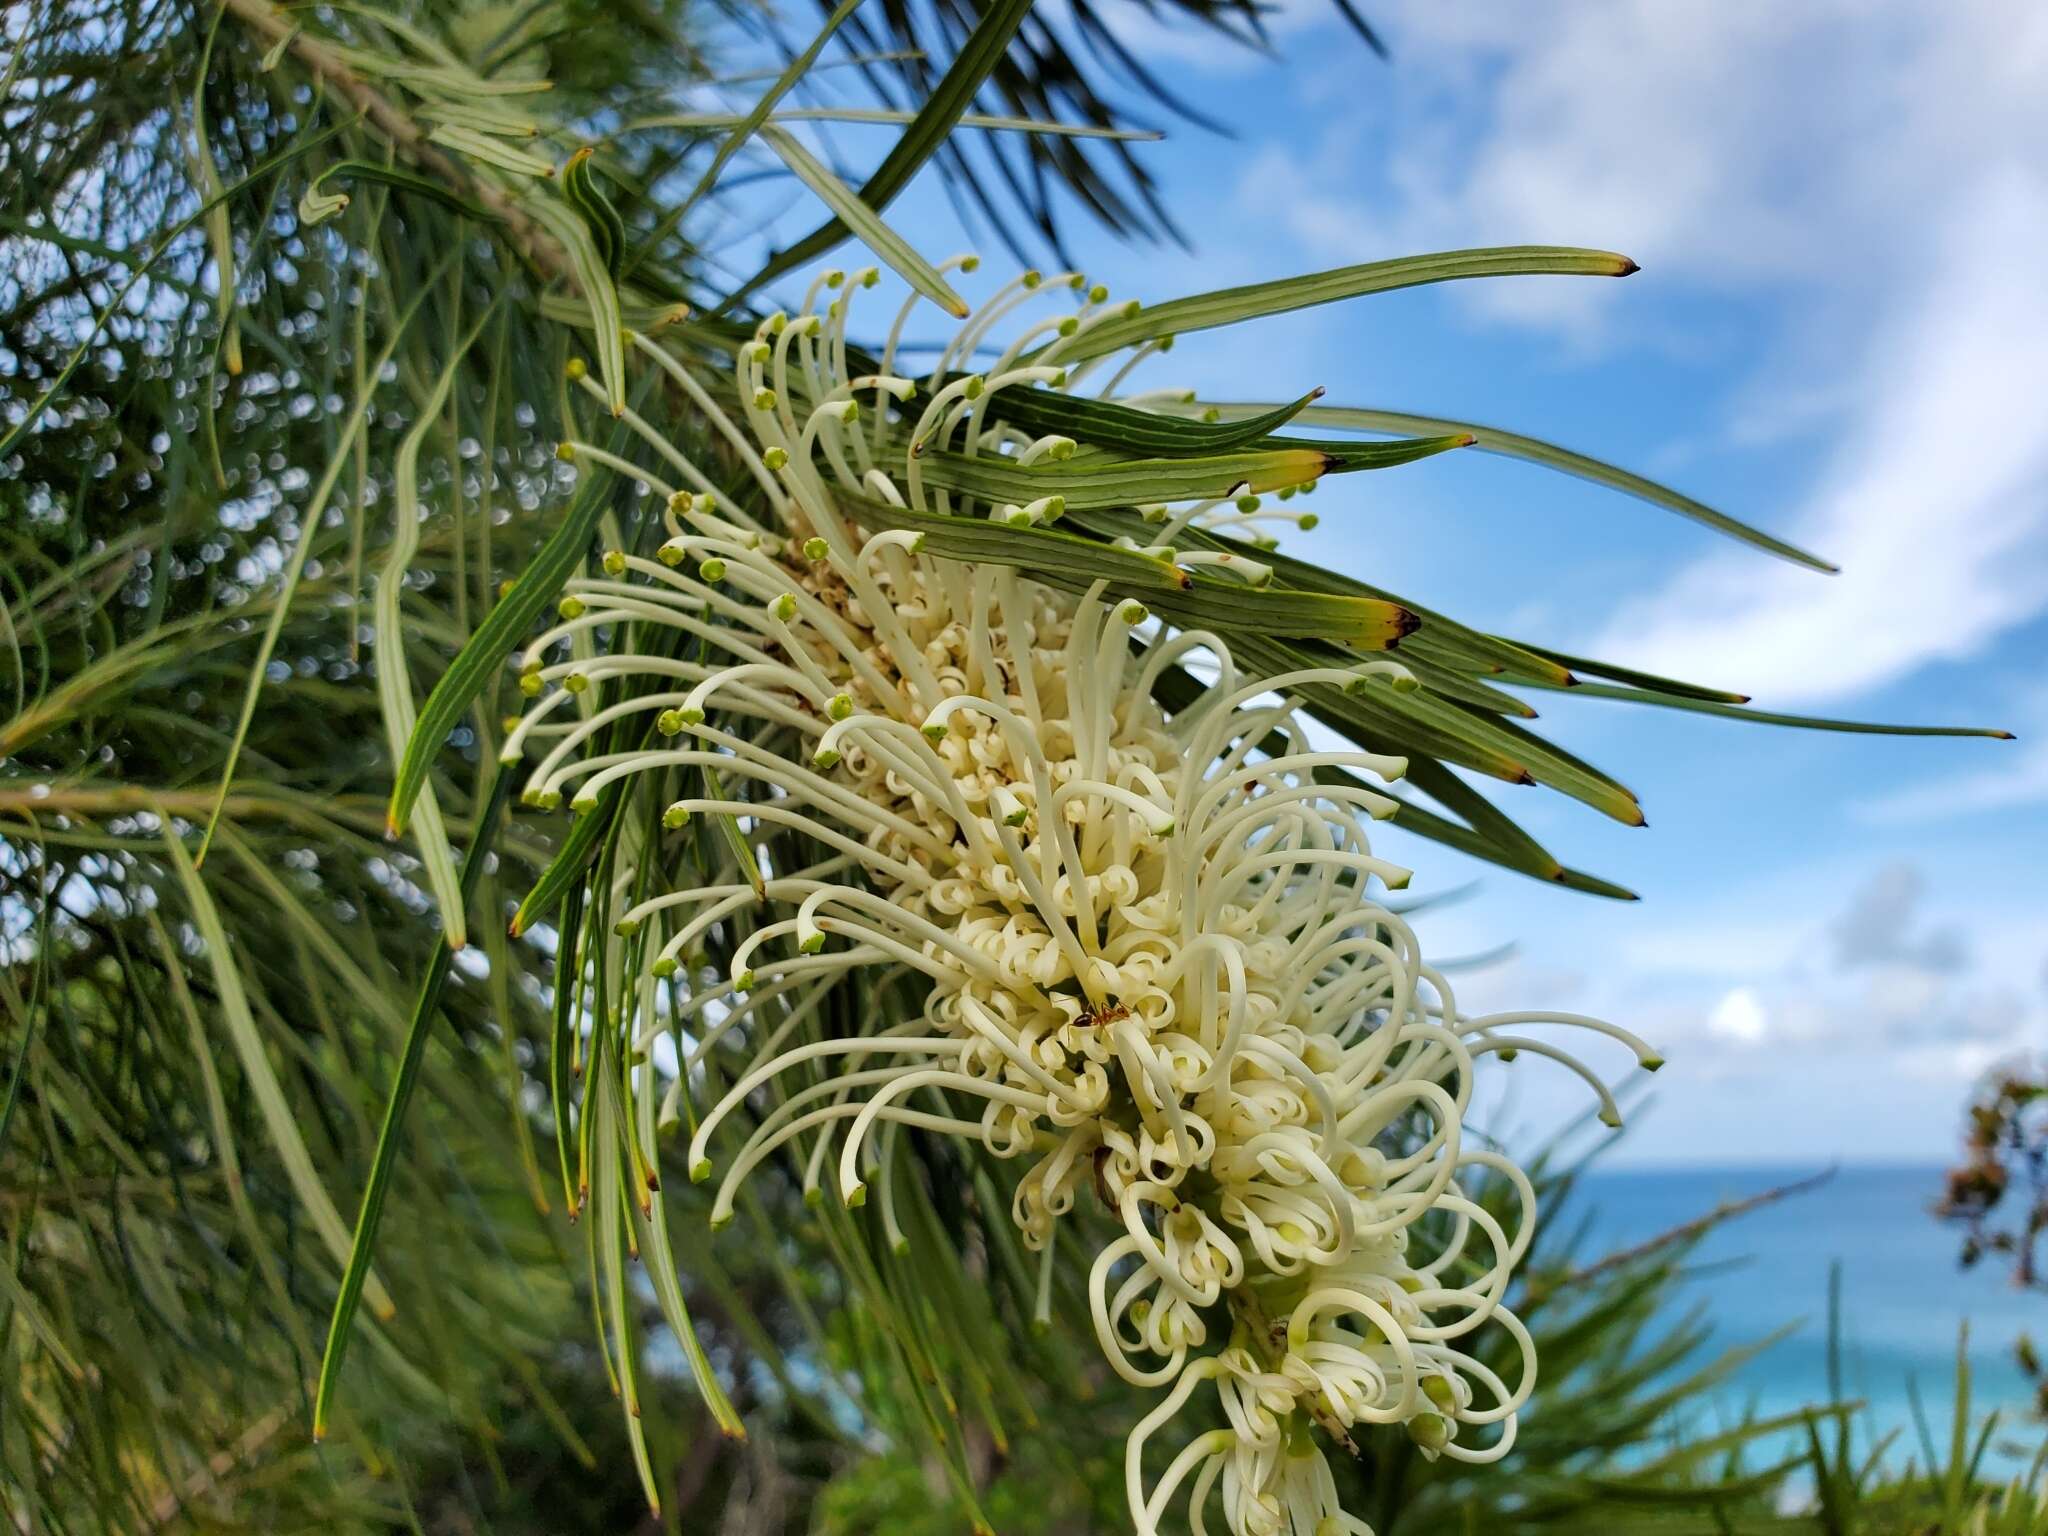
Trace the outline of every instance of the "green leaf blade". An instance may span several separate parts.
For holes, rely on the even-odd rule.
[[[1058,348],[1061,362],[1077,362],[1162,338],[1382,292],[1449,281],[1519,275],[1627,276],[1639,269],[1633,260],[1617,253],[1566,247],[1518,246],[1443,252],[1356,265],[1284,280],[1242,286],[1171,301],[1095,326]]]
[[[917,117],[858,192],[861,203],[881,214],[920,169],[946,145],[956,124],[967,111],[986,78],[996,69],[1031,9],[1032,0],[992,0]],[[848,227],[836,215],[769,261],[728,296],[723,307],[729,310],[766,283],[825,254],[848,237]]]
[[[762,125],[760,135],[808,188],[830,207],[847,228],[910,285],[956,318],[966,318],[970,309],[931,264],[883,220],[875,210],[812,155],[787,130],[775,125]]]
[[[162,820],[162,842],[185,895],[192,920],[205,946],[216,987],[221,1016],[267,1130],[292,1187],[319,1236],[339,1263],[348,1266],[352,1246],[349,1233],[320,1177],[263,1044],[225,928],[201,874],[166,815]],[[360,1286],[376,1314],[388,1318],[396,1309],[377,1275],[366,1267]]]
[[[314,1406],[313,1435],[316,1441],[324,1436],[354,1317],[365,1288],[407,1108],[417,1083],[427,1042],[454,952],[445,938],[435,949],[416,996],[359,1211],[320,1366]],[[499,766],[461,871],[461,896],[464,904],[473,899],[513,778],[510,768]]]
[[[1391,434],[1446,433],[1468,434],[1479,451],[1520,459],[1599,485],[1674,512],[1715,531],[1777,557],[1824,574],[1837,574],[1840,567],[1798,546],[1730,516],[1683,493],[1621,467],[1542,440],[1477,423],[1419,414],[1349,407],[1315,406],[1301,413],[1304,424]],[[1223,404],[1216,407],[1226,418],[1267,409],[1260,404]]]
[[[492,608],[436,684],[422,707],[399,764],[387,816],[387,832],[395,837],[402,831],[426,781],[432,758],[466,709],[497,673],[518,640],[552,600],[585,550],[607,501],[598,477],[590,476],[582,483],[567,515],[503,598]]]

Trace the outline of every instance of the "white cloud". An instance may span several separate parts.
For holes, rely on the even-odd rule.
[[[2010,1050],[1982,1041],[1967,1041],[1959,1044],[1943,1044],[1915,1047],[1901,1053],[1896,1065],[1902,1073],[1918,1080],[1945,1083],[1953,1093],[1960,1094],[1984,1076],[1995,1064],[2012,1058]]]
[[[1760,882],[1742,903],[1746,921],[1730,926],[1684,914],[1615,946],[1612,964],[1585,972],[1568,1007],[1635,1029],[1672,1061],[1660,1091],[1742,1093],[1742,1119],[1772,1146],[1784,1113],[1826,1113],[1839,1119],[1847,1136],[1855,1114],[1855,1081],[1870,1085],[1919,1076],[1931,1084],[1962,1082],[1989,1062],[2048,1045],[2048,995],[2038,928],[1999,909],[1960,906],[1968,889],[1931,883],[1914,865],[1877,865],[1851,886],[1835,872]],[[1533,982],[1542,972],[1523,963],[1499,986],[1460,988],[1460,1003],[1469,1010],[1557,1003]],[[1922,1155],[1951,1135],[1952,1093],[1946,1087],[1928,1093],[1919,1122],[1902,1128]],[[1616,1064],[1591,1043],[1561,1039],[1611,1078]],[[1815,891],[1840,884],[1851,891],[1835,910],[1815,903]],[[1576,1108],[1567,1092],[1556,1101]]]
[[[1707,1028],[1714,1036],[1745,1046],[1756,1045],[1763,1041],[1769,1026],[1768,1014],[1752,988],[1738,987],[1725,994],[1708,1014]]]
[[[1947,1052],[1976,1059],[2037,1045],[2048,1028],[2048,1017],[2026,974],[2040,951],[2024,933],[1957,921],[1952,910],[1925,913],[1927,884],[1917,867],[1893,863],[1873,870],[1835,914],[1800,919],[1804,900],[1793,893],[1775,925],[1777,944],[1746,949],[1719,977],[1694,965],[1646,966],[1639,958],[1661,949],[1654,941],[1635,946],[1638,963],[1613,975],[1606,993],[1587,1004],[1616,1018],[1654,1008],[1674,1031],[1673,1056],[1682,1059],[1731,1050],[1744,1055],[1762,1043],[1791,1050],[1849,1050],[1865,1061],[1888,1060],[1895,1066]],[[1695,930],[1684,929],[1660,947],[1673,960],[1685,955],[1680,936],[1702,942]]]
[[[1919,871],[1909,864],[1895,863],[1881,869],[1856,892],[1846,910],[1831,924],[1836,964],[1841,969],[1900,966],[1935,975],[1962,970],[1969,958],[1961,935],[1954,927],[1927,927],[1920,922],[1918,910],[1924,883]]]
[[[1860,820],[1879,825],[1907,825],[2048,802],[2048,745],[2034,744],[2010,756],[1999,768],[1957,775],[1856,802],[1850,809]]]
[[[1597,644],[1650,670],[1682,676],[1734,677],[1770,703],[1807,704],[1840,698],[1898,678],[1931,661],[1965,659],[2048,603],[2048,441],[2039,406],[2040,359],[2048,353],[2048,285],[2041,280],[2041,253],[2048,250],[2048,185],[2008,173],[1989,180],[1969,204],[1951,210],[1957,222],[1919,292],[1898,294],[1859,362],[1862,394],[1814,492],[1791,524],[1794,537],[1843,564],[1845,574],[1828,580],[1732,551],[1702,559],[1660,591],[1624,605]]]
[[[1336,120],[1318,152],[1275,146],[1246,178],[1246,200],[1330,260],[1449,245],[1542,241],[1611,246],[1637,258],[1662,295],[1742,292],[1782,306],[1784,337],[1724,431],[1753,444],[1778,431],[1827,431],[1821,475],[1790,514],[1759,517],[1847,568],[1831,581],[1732,550],[1704,557],[1651,597],[1623,606],[1594,644],[1653,670],[1740,681],[1770,703],[1810,705],[1851,696],[1938,660],[1967,658],[2048,604],[2048,436],[2039,409],[2040,358],[2048,354],[2048,172],[2048,9],[2011,0],[1929,8],[1906,0],[1817,0],[1798,6],[1671,4],[1663,0],[1468,8],[1414,0],[1385,7],[1396,54],[1383,155],[1367,161],[1358,120]],[[1618,310],[1607,284],[1529,280],[1461,287],[1463,300],[1490,313],[1597,339],[1604,316],[1645,317],[1640,301]],[[1376,169],[1395,194],[1367,184]]]

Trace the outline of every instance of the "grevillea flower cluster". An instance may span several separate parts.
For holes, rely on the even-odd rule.
[[[1094,1334],[1111,1369],[1160,1397],[1129,1435],[1125,1467],[1133,1525],[1148,1533],[1180,1507],[1196,1532],[1218,1513],[1234,1536],[1368,1531],[1340,1506],[1328,1458],[1365,1426],[1401,1424],[1425,1454],[1483,1463],[1506,1454],[1538,1375],[1529,1332],[1503,1302],[1536,1217],[1529,1178],[1463,1129],[1479,1061],[1525,1053],[1561,1061],[1616,1111],[1598,1077],[1531,1026],[1579,1025],[1656,1062],[1625,1030],[1563,1013],[1467,1015],[1384,894],[1411,878],[1370,846],[1404,760],[1317,741],[1296,710],[1300,689],[1412,687],[1398,656],[1268,674],[1242,667],[1219,635],[1166,622],[1101,581],[1049,585],[1027,568],[934,556],[917,520],[941,517],[1037,528],[1064,515],[1059,496],[1008,504],[927,472],[943,456],[1031,465],[1090,453],[1065,436],[1028,434],[989,410],[1005,391],[1075,391],[1089,369],[1061,364],[1068,340],[1126,309],[1069,277],[1014,281],[974,314],[928,371],[898,365],[906,304],[878,361],[849,365],[847,311],[873,274],[829,274],[739,346],[728,410],[656,348],[647,348],[721,431],[751,490],[733,498],[656,437],[679,486],[622,464],[666,497],[667,538],[653,558],[615,551],[568,588],[560,619],[524,657],[529,705],[505,747],[508,762],[531,756],[528,804],[592,809],[611,785],[656,772],[694,787],[662,813],[670,831],[714,819],[749,850],[731,883],[669,889],[641,880],[622,899],[619,932],[645,935],[646,974],[686,978],[687,1050],[662,1112],[673,1123],[707,1054],[741,1044],[749,1066],[689,1129],[690,1175],[713,1184],[715,1225],[764,1159],[793,1157],[808,1187],[860,1207],[909,1128],[971,1141],[1018,1169],[1010,1213],[1049,1307],[1055,1252],[1105,1232],[1086,1269]],[[1295,503],[1240,495],[1165,506],[1133,500],[1159,530],[1148,557],[1266,579],[1255,559],[1172,548],[1188,525],[1263,529],[1303,518]],[[816,1027],[820,999],[863,969],[914,977],[922,1008],[830,1035]],[[788,871],[755,860],[741,828],[802,835],[816,860]],[[744,912],[753,921],[722,976],[694,971],[706,934]],[[1220,1426],[1145,1455],[1202,1393]],[[1183,708],[1165,708],[1154,685],[1173,666],[1207,682]],[[998,323],[1046,299],[1067,302],[997,351]],[[1474,1196],[1475,1179],[1513,1190],[1505,1221]],[[640,1048],[674,1022],[647,1016]],[[579,442],[564,457],[616,463]]]

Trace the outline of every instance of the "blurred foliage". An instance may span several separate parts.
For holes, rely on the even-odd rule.
[[[1988,1074],[1967,1111],[1963,1160],[1949,1172],[1937,1215],[1964,1228],[1960,1260],[1968,1268],[1993,1255],[2010,1265],[2015,1283],[2035,1288],[2044,1285],[2038,1251],[2042,1233],[2048,1230],[2048,1077],[2036,1066],[2024,1063],[1999,1067]]]
[[[1990,1258],[2010,1268],[2013,1284],[2037,1290],[2048,1289],[2040,1267],[2039,1248],[2042,1233],[2048,1230],[2048,1076],[2039,1065],[2021,1062],[1999,1066],[1986,1075],[1966,1113],[1963,1159],[1947,1173],[1944,1190],[1935,1210],[1937,1217],[1964,1229],[1958,1262],[1969,1269]],[[2048,1417],[2048,1373],[2032,1337],[2023,1333],[2014,1345],[2014,1357],[2023,1375],[2034,1384],[2036,1416]]]

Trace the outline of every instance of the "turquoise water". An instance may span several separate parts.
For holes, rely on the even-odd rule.
[[[1936,1221],[1928,1209],[1941,1190],[1941,1169],[1844,1168],[1818,1188],[1737,1218],[1709,1236],[1696,1254],[1702,1272],[1687,1280],[1685,1300],[1704,1303],[1719,1346],[1751,1342],[1790,1322],[1800,1326],[1734,1377],[1726,1406],[1766,1416],[1828,1401],[1827,1302],[1830,1265],[1843,1262],[1843,1395],[1868,1402],[1868,1426],[1901,1430],[1895,1454],[1921,1456],[1907,1385],[1916,1382],[1938,1446],[1946,1448],[1959,1326],[1968,1319],[1973,1402],[1978,1411],[2004,1408],[2002,1441],[2039,1440],[2040,1432],[2018,1421],[2032,1394],[2012,1358],[2011,1343],[2025,1329],[2048,1340],[2048,1295],[2020,1291],[1989,1261],[1970,1272],[1957,1268],[1958,1229]],[[1592,1222],[1587,1257],[1641,1241],[1718,1205],[1810,1174],[1811,1167],[1618,1171],[1589,1174],[1578,1198]]]

